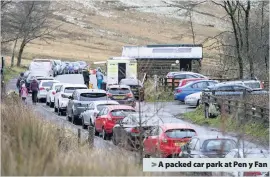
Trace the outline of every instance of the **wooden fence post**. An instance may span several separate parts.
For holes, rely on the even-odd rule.
[[[93,126],[88,126],[88,139],[89,147],[92,148],[93,148],[94,144],[94,132],[95,130]]]
[[[163,78],[165,79],[164,86],[164,90],[166,93],[167,89],[167,78]]]
[[[174,91],[175,85],[175,80],[176,79],[172,78],[172,91]]]
[[[264,109],[262,108],[260,108],[261,112],[260,110],[261,114],[261,119],[265,118],[264,117]]]
[[[80,145],[81,139],[81,129],[78,129],[78,145]]]
[[[228,113],[231,114],[231,102],[232,101],[228,100]]]

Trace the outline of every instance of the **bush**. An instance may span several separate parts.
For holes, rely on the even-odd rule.
[[[110,176],[144,175],[141,168],[130,158],[123,153],[113,153],[106,149],[90,149],[86,144],[78,146],[78,143],[75,135],[67,129],[57,127],[57,126],[49,122],[46,122],[33,112],[31,108],[21,104],[21,103],[14,99],[7,98],[1,106],[1,119],[2,123],[1,144],[2,151],[1,158],[2,162],[1,167],[2,169],[1,174],[5,176],[8,175],[16,176],[21,175],[32,175],[37,176],[42,175],[65,176],[74,175],[78,176],[85,175],[89,176],[90,175],[99,176],[103,175]]]

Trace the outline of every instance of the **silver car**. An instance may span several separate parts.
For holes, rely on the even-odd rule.
[[[80,118],[81,116],[82,121],[82,125],[83,129],[87,128],[87,126],[93,126],[98,113],[99,113],[102,108],[109,105],[118,105],[120,104],[116,101],[109,100],[107,101],[94,101],[88,105],[85,111],[81,113]]]

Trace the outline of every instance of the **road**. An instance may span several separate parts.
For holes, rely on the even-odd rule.
[[[160,121],[166,123],[180,123],[189,125],[195,129],[199,135],[211,135],[222,136],[222,133],[217,130],[206,127],[193,124],[180,119],[174,116],[190,111],[194,110],[194,109],[182,104],[177,103],[179,102],[154,103],[150,103],[140,102],[141,109],[143,113],[145,112],[149,113],[156,114],[160,117]],[[59,125],[70,129],[76,133],[82,127],[73,124],[67,121],[65,116],[59,116],[55,114],[52,108],[50,108],[43,103],[39,103],[35,106],[33,106],[33,109],[45,118]],[[71,74],[69,75],[60,75],[55,78],[57,80],[64,83],[83,84],[83,79],[82,75],[78,74]],[[95,142],[94,146],[100,148],[105,148],[109,150],[118,149],[110,141],[105,141],[99,137],[95,137]],[[266,148],[255,144],[248,141],[244,141],[245,147],[266,149]],[[13,89],[14,91],[16,80],[12,80],[7,86],[7,90]],[[236,136],[229,134],[225,134],[226,137],[235,139],[236,141]],[[87,136],[87,130],[81,130],[84,138],[88,137]],[[96,83],[95,76],[91,76],[91,82]],[[137,102],[137,109],[139,106]]]

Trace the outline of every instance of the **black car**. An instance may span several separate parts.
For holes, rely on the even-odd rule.
[[[117,101],[119,104],[128,105],[134,107],[136,106],[136,99],[135,99],[133,94],[129,86],[125,85],[112,85],[107,88],[107,94],[110,99],[113,100]]]
[[[132,79],[126,78],[128,79],[122,79],[119,84],[122,85],[126,85],[130,86],[130,88],[134,96],[137,100],[143,101],[144,99],[144,88],[142,82],[137,79]]]
[[[235,140],[229,138],[223,137],[213,137],[209,136],[203,137],[194,136],[187,144],[181,147],[182,150],[180,155],[181,157],[190,158],[224,158],[228,152],[229,153],[232,149],[237,149],[237,144]]]
[[[158,120],[160,119],[155,116],[143,115],[140,116],[138,113],[133,113],[135,114],[130,114],[126,117],[118,122],[114,127],[113,130],[113,135],[112,140],[115,145],[118,145],[123,146],[128,149],[134,150],[138,150],[141,146],[146,134],[149,133],[152,128],[158,125]]]

